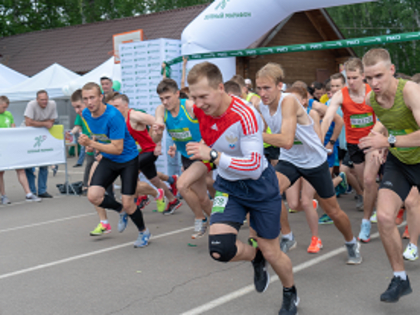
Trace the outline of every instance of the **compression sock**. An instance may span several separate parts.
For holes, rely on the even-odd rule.
[[[122,204],[116,201],[116,199],[106,194],[105,193],[102,203],[98,206],[107,209],[111,209],[116,211],[120,213],[123,207]]]
[[[139,231],[141,231],[145,230],[145,225],[143,217],[142,211],[140,211],[138,207],[137,207],[134,213],[129,215],[134,224],[136,225]]]

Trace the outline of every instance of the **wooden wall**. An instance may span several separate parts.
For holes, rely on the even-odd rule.
[[[237,58],[237,73],[242,75],[246,78],[250,78],[255,84],[255,75],[258,70],[268,62],[275,62],[281,64],[285,71],[285,83],[292,83],[297,80],[301,80],[309,84],[317,80],[317,73],[325,76],[326,73],[333,74],[338,71],[339,63],[343,61],[346,57],[334,50],[324,50],[318,51],[291,53],[251,57]],[[276,35],[266,46],[267,47],[326,41],[316,29],[309,19],[305,12],[300,12],[293,15],[280,31]],[[330,40],[334,40],[338,38],[331,38]]]

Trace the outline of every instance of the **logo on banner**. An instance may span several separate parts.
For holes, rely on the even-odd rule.
[[[218,14],[217,13],[213,13],[206,15],[205,14],[204,20],[217,19],[221,19],[228,18],[226,19],[233,18],[238,18],[251,17],[253,13],[249,12],[236,12],[224,13],[222,12]],[[222,0],[215,6],[215,11],[218,11],[219,9],[223,11],[226,7],[228,3],[231,0]]]
[[[42,143],[47,139],[47,135],[41,135],[34,138],[35,142],[33,146],[34,149],[28,150],[27,153],[37,153],[50,151],[54,151],[54,149],[52,148],[41,148]]]
[[[47,136],[45,135],[43,136],[39,136],[35,138],[35,142],[36,141],[33,147],[35,148],[37,147],[41,147],[42,142],[44,142],[47,138]]]

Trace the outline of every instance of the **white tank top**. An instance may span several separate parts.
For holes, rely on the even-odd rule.
[[[294,144],[290,150],[280,148],[280,153],[279,160],[284,160],[300,168],[309,169],[317,167],[324,163],[327,159],[327,151],[316,133],[314,129],[314,122],[308,114],[311,123],[308,125],[303,125],[297,124]],[[282,115],[281,106],[283,101],[286,96],[290,95],[290,93],[282,93],[276,113],[270,116],[269,107],[261,102],[260,105],[260,110],[265,121],[270,128],[273,134],[277,134],[281,133],[282,119]],[[301,105],[305,112],[306,114],[306,109]]]

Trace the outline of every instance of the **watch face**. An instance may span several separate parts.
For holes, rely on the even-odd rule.
[[[212,159],[216,159],[218,155],[217,151],[212,150],[211,152],[210,150],[210,155]]]

